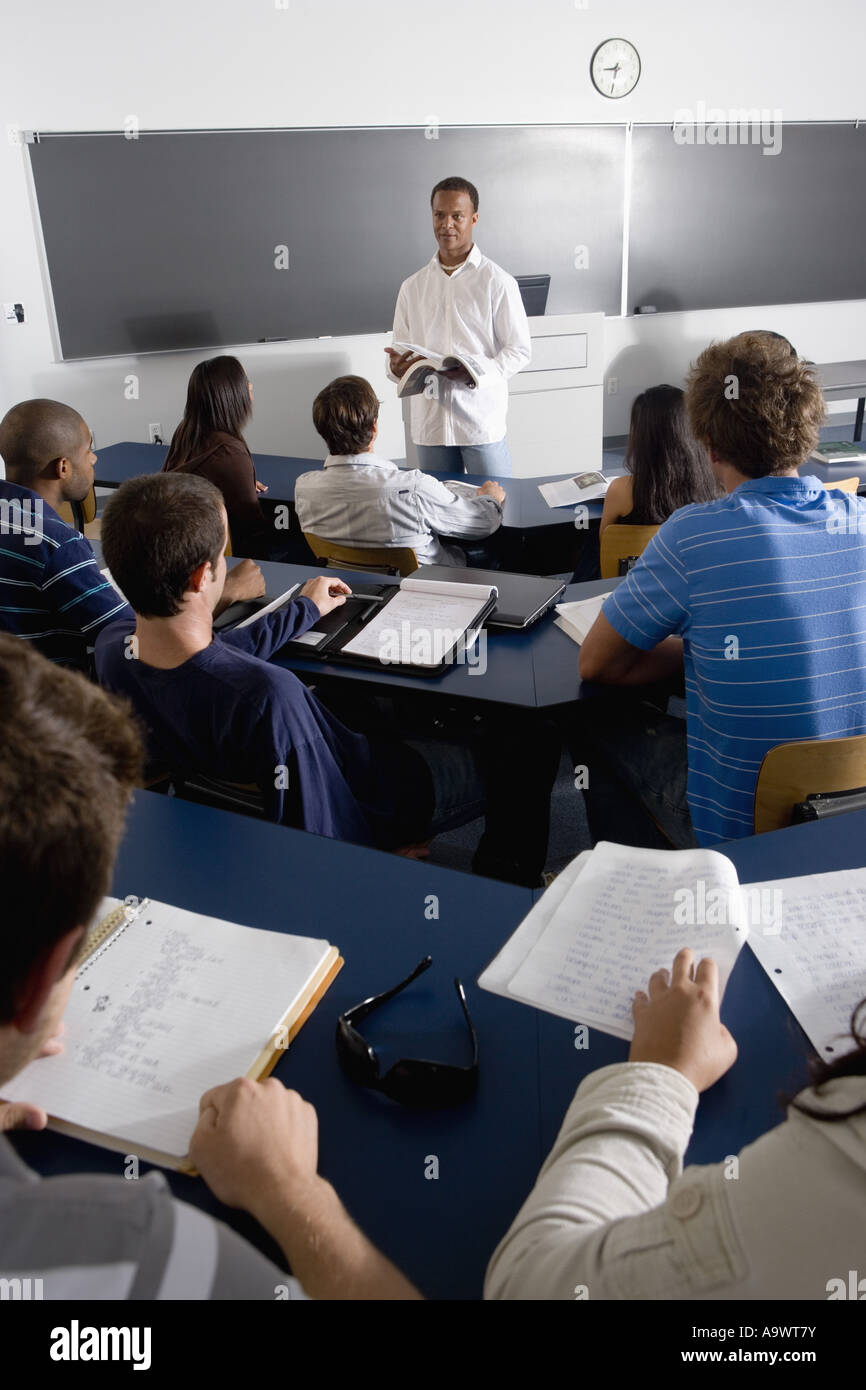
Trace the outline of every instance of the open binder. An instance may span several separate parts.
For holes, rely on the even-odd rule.
[[[260,1081],[271,1072],[344,965],[337,949],[326,941],[241,926],[146,899],[105,899],[80,958],[65,1016],[64,1053],[35,1060],[0,1090],[3,1100],[25,1100],[42,1107],[49,1114],[49,1127],[98,1145],[184,1172],[195,1172],[188,1158],[189,1141],[197,1123],[200,1097],[206,1091],[241,1074]]]
[[[318,659],[416,675],[436,676],[450,665],[459,662],[476,639],[479,631],[496,606],[498,591],[496,585],[421,579],[411,575],[399,584],[357,586],[349,598],[282,649]],[[244,614],[250,614],[250,605],[244,605]]]

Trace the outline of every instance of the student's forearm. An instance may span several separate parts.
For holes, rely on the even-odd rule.
[[[252,1212],[282,1248],[294,1275],[311,1298],[334,1300],[413,1300],[423,1297],[391,1262],[377,1250],[350,1218],[333,1187],[317,1176],[300,1191],[289,1191],[265,1202]]]
[[[644,685],[666,680],[683,672],[683,647],[681,637],[671,636],[649,651],[644,652],[632,647],[628,653],[613,656],[602,662],[596,661],[589,650],[584,658],[582,648],[579,662],[580,675],[583,679],[600,684],[630,685]]]
[[[670,1181],[680,1174],[698,1099],[696,1089],[673,1069],[653,1064],[627,1063],[605,1067],[582,1082],[532,1192],[491,1258],[485,1285],[485,1298],[572,1299],[577,1285],[587,1285],[590,1297],[619,1297],[622,1256],[610,1253],[607,1237],[612,1225],[634,1222],[633,1250],[640,1250],[639,1223],[665,1201]]]

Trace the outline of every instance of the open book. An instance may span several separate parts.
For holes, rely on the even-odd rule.
[[[478,980],[484,989],[629,1040],[633,1034],[632,998],[657,968],[669,968],[677,951],[686,946],[717,961],[722,994],[742,944],[747,943],[818,1052],[829,1060],[851,1050],[850,1015],[866,994],[866,868],[740,885],[734,864],[725,856],[713,850],[662,851],[631,848],[603,842],[580,855],[558,876]]]
[[[605,593],[583,600],[556,604],[557,616],[554,620],[555,624],[578,645],[582,645],[609,595],[606,591]]]
[[[477,386],[485,374],[484,364],[467,354],[457,354],[441,355],[425,347],[405,342],[393,342],[393,348],[401,353],[409,351],[420,355],[421,359],[412,365],[398,382],[398,397],[418,395],[425,392],[429,378],[459,367],[464,368],[472,380],[472,390]]]
[[[604,497],[609,486],[611,479],[596,471],[591,471],[578,474],[563,480],[538,485],[540,492],[550,508],[575,505]]]
[[[0,1091],[4,1100],[30,1101],[48,1111],[51,1127],[102,1146],[170,1167],[193,1172],[188,1156],[189,1142],[197,1123],[200,1097],[207,1090],[243,1074],[259,1080],[270,1072],[343,965],[337,949],[326,941],[249,928],[145,899],[106,899],[88,938],[66,1011],[63,1054],[33,1061]]]

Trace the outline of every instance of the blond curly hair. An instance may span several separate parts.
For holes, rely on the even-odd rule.
[[[813,367],[801,360],[786,339],[768,332],[750,331],[707,347],[692,365],[686,383],[686,406],[693,434],[705,446],[744,475],[754,477],[785,473],[798,468],[815,448],[825,413],[824,397]]]

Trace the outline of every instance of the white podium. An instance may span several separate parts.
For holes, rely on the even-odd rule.
[[[507,436],[515,477],[534,477],[602,467],[604,313],[533,317],[529,319],[533,355],[530,364],[509,381]],[[417,452],[409,434],[408,401],[403,401],[407,467],[418,467]]]

